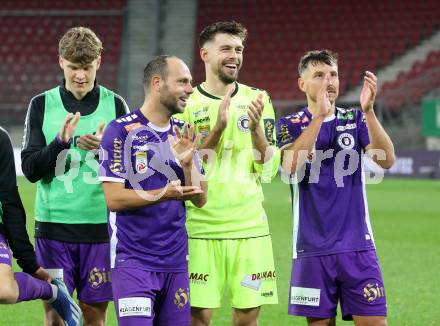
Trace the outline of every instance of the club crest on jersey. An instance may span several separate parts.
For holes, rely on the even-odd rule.
[[[340,147],[346,150],[350,150],[354,148],[355,142],[354,138],[351,134],[347,133],[342,133],[338,138],[338,143]]]
[[[210,131],[210,125],[208,124],[206,125],[200,125],[196,128],[198,128],[198,133],[200,134],[201,140],[204,140],[208,135]]]
[[[249,132],[249,126],[248,128],[249,121],[249,117],[246,115],[242,115],[238,120],[237,125],[239,129],[240,130],[244,132]]]
[[[136,152],[135,153],[135,168],[137,172],[141,174],[146,173],[147,169],[148,169],[147,162],[147,153],[143,151],[138,151]]]

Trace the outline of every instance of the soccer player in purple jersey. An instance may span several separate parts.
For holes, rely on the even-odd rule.
[[[294,114],[280,119],[277,125],[278,146],[282,149],[282,168],[291,175],[294,226],[293,239],[293,257],[289,309],[289,314],[307,317],[308,325],[335,325],[336,307],[340,301],[343,320],[354,320],[356,325],[386,325],[387,306],[381,271],[376,254],[366,198],[364,178],[362,168],[362,156],[367,153],[383,168],[390,168],[394,161],[394,150],[392,142],[376,117],[373,109],[377,88],[377,78],[372,72],[366,71],[360,97],[361,110],[337,108],[335,104],[339,90],[339,82],[337,56],[328,50],[309,51],[300,60],[298,86],[307,96],[307,107]]]
[[[201,166],[195,154],[198,138],[194,138],[193,128],[170,116],[184,111],[188,97],[193,91],[190,71],[183,61],[173,56],[158,56],[147,64],[144,74],[145,101],[140,109],[111,122],[107,128],[102,139],[100,179],[103,183],[104,191],[109,210],[109,223],[111,242],[112,285],[117,316],[119,325],[190,325],[190,316],[187,235],[185,227],[186,213],[184,200],[189,200],[199,208],[207,201],[207,185],[202,176]]]

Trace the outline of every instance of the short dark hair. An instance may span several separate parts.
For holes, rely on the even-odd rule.
[[[208,26],[204,28],[199,37],[199,44],[201,48],[208,42],[214,39],[216,34],[221,33],[228,34],[239,37],[244,44],[247,37],[247,30],[244,25],[235,21],[231,21],[227,22],[217,22]]]
[[[318,50],[309,51],[303,55],[299,63],[298,68],[299,76],[307,69],[309,64],[315,65],[319,63],[323,63],[327,65],[338,64],[338,54],[326,49]]]
[[[99,57],[103,49],[102,42],[90,28],[80,26],[71,28],[63,35],[59,42],[59,55],[63,58],[73,63],[85,65],[89,64]]]
[[[167,60],[174,56],[166,55],[159,55],[149,61],[144,69],[143,80],[143,84],[146,89],[149,89],[149,84],[154,74],[159,74],[161,78],[165,80],[167,78],[168,74],[168,64]]]

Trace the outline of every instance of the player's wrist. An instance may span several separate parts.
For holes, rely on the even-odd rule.
[[[71,137],[66,140],[66,137],[61,135],[59,132],[56,137],[56,141],[61,145],[66,146],[70,146],[71,142],[72,142],[72,138]]]
[[[368,106],[364,108],[362,108],[362,110],[364,114],[365,115],[374,116],[375,114],[374,115],[373,105],[369,106]]]
[[[193,162],[192,158],[189,162],[183,161],[179,161],[179,162],[181,166],[184,170],[191,170],[193,166]]]
[[[317,121],[315,122],[321,123],[325,120],[326,114],[322,113],[323,114],[319,114],[313,115],[312,120],[313,121]]]
[[[259,124],[254,124],[256,125],[248,125],[250,132],[256,134],[254,133],[258,133],[262,131],[262,130]]]

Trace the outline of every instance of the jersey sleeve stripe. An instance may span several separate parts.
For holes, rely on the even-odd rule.
[[[125,179],[121,178],[109,177],[103,176],[101,176],[97,179],[102,182],[106,182],[106,181],[110,182],[125,183]]]

